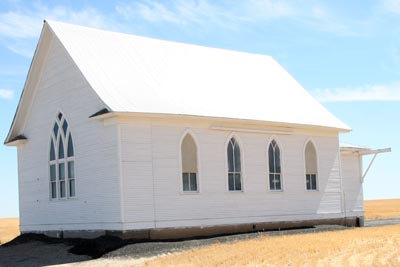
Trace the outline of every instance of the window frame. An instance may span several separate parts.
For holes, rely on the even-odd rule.
[[[178,149],[179,153],[179,173],[178,178],[179,176],[178,182],[180,186],[179,194],[184,195],[193,195],[200,194],[201,192],[201,181],[200,176],[201,178],[200,148],[199,143],[195,135],[190,129],[186,129],[181,136]],[[187,135],[190,135],[192,138],[196,147],[196,157],[197,169],[196,178],[197,190],[195,191],[184,191],[183,180],[183,166],[182,162],[183,158],[182,151],[182,145],[184,140]],[[184,173],[189,173],[189,176],[191,172],[186,172]],[[189,184],[190,182],[190,177],[189,179]]]
[[[278,136],[271,136],[268,142],[267,141],[266,154],[267,175],[267,187],[269,192],[274,193],[283,193],[285,188],[284,181],[284,170],[283,149],[282,144],[277,137]],[[272,174],[276,175],[278,173],[271,173],[269,163],[269,148],[273,141],[275,141],[279,149],[280,163],[280,169],[281,167],[280,174],[280,179],[281,189],[272,189],[270,185],[270,175]]]
[[[224,150],[225,163],[226,183],[226,191],[229,193],[243,193],[245,190],[244,179],[245,175],[244,153],[244,150],[240,139],[237,135],[236,133],[231,133],[228,137],[226,143],[225,141]],[[240,153],[241,171],[238,173],[240,174],[241,188],[240,190],[230,190],[229,187],[229,173],[234,173],[235,174],[239,172],[229,172],[229,161],[227,152],[228,146],[230,143],[232,138],[234,139],[236,143],[239,147]]]
[[[304,144],[303,151],[303,163],[304,169],[303,174],[304,184],[304,188],[306,192],[319,192],[320,185],[319,184],[319,175],[320,171],[319,166],[319,156],[318,150],[316,144],[312,138],[307,138]],[[309,174],[307,173],[306,164],[306,150],[308,143],[310,143],[314,146],[316,161],[317,166],[316,167],[317,171],[315,175],[316,175],[316,189],[308,189],[307,186],[307,175],[312,175],[314,174]]]
[[[70,125],[67,119],[62,111],[58,111],[51,125],[51,130],[50,139],[47,152],[48,160],[48,169],[49,195],[49,201],[65,200],[70,199],[74,199],[77,197],[76,182],[75,150],[73,139],[71,132]],[[68,157],[68,140],[70,136],[74,152],[72,156]],[[73,168],[74,178],[70,178],[68,164],[73,161]],[[63,158],[59,159],[59,149],[60,141],[62,141],[63,148],[64,152]],[[51,166],[55,164],[55,173],[56,173],[54,182],[51,179]],[[64,164],[64,178],[62,181],[60,178],[60,164]],[[70,181],[73,180],[74,184],[74,196],[70,196]],[[52,143],[53,143],[54,148],[55,159],[52,161],[50,156]],[[61,186],[62,182],[64,185],[65,191],[65,196],[61,198]],[[56,193],[54,199],[52,192],[53,183],[55,183],[55,191]],[[67,128],[66,133],[62,126],[66,120],[67,124]],[[56,124],[58,128],[57,132],[57,136],[54,135],[54,128]]]

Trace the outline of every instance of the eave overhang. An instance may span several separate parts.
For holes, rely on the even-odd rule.
[[[14,138],[9,141],[4,143],[7,146],[17,146],[17,147],[21,145],[22,145],[27,142],[27,138],[23,135],[18,135],[18,136]]]
[[[223,123],[235,123],[252,125],[257,126],[263,126],[267,125],[273,127],[278,127],[282,129],[286,129],[281,133],[289,133],[297,129],[312,130],[328,132],[334,132],[339,133],[352,131],[348,129],[344,129],[322,126],[291,123],[282,122],[266,121],[255,120],[247,119],[227,118],[223,117],[214,117],[193,115],[179,114],[156,113],[138,112],[130,112],[110,111],[106,109],[103,109],[88,117],[97,120],[104,120],[114,118],[139,118],[164,119],[204,121],[210,121],[214,123],[210,128],[217,130],[236,130],[228,127],[224,127]],[[253,129],[256,131],[259,129]]]

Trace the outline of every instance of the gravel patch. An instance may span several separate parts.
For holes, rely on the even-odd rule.
[[[400,224],[400,218],[391,218],[393,219],[388,219],[370,220],[366,220],[365,223],[365,227],[381,226],[388,225]]]

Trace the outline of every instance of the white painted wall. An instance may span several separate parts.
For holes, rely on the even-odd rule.
[[[124,206],[124,229],[130,229],[196,226],[267,221],[295,220],[342,217],[341,182],[337,135],[323,136],[315,136],[311,134],[275,135],[281,148],[283,165],[283,192],[272,192],[268,190],[267,163],[267,146],[272,137],[268,134],[210,130],[211,123],[186,122],[138,119],[120,121]],[[200,194],[186,194],[181,192],[180,148],[179,144],[186,130],[192,132],[197,143],[199,159],[199,182]],[[243,192],[229,192],[227,188],[226,159],[226,144],[232,133],[240,144],[243,160]],[[314,192],[306,190],[305,179],[304,152],[305,144],[310,138],[315,142],[319,161],[318,184],[320,189]]]
[[[274,136],[278,142],[282,152],[283,192],[272,192],[268,190],[267,146],[273,135],[265,133],[234,132],[211,129],[213,121],[203,121],[127,118],[112,119],[104,122],[87,118],[105,106],[91,88],[56,38],[51,45],[23,133],[29,141],[18,149],[21,231],[75,230],[96,229],[120,230],[154,228],[200,226],[268,221],[297,220],[343,217],[342,185],[345,189],[347,213],[362,211],[362,187],[351,177],[356,177],[355,161],[342,159],[344,181],[342,183],[339,159],[338,134],[304,131],[289,135],[278,134]],[[76,199],[50,201],[49,196],[49,171],[48,162],[50,135],[57,111],[62,111],[70,126],[75,146]],[[180,142],[188,129],[197,143],[199,164],[199,194],[186,194],[181,192]],[[242,154],[243,192],[228,192],[227,185],[226,143],[233,134],[240,145]],[[305,180],[304,150],[306,142],[311,139],[315,143],[318,157],[318,191],[306,191]],[[229,126],[243,128],[247,126],[230,122]]]
[[[361,165],[360,156],[357,154],[343,153],[342,151],[341,156],[341,162],[343,181],[343,188],[345,203],[346,212],[347,216],[364,216],[364,206],[363,191],[361,177]]]
[[[105,107],[95,94],[58,41],[54,39],[50,48],[32,104],[23,133],[28,138],[28,142],[18,149],[20,210],[21,231],[62,230],[89,229],[119,229],[121,220],[119,189],[118,127],[114,125],[103,126],[103,122],[90,119],[87,117]],[[49,170],[48,166],[50,135],[55,118],[59,110],[63,112],[69,123],[74,142],[75,156],[76,190],[77,197],[73,199],[61,200],[49,200]]]

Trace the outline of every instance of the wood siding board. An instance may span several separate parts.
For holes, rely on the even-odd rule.
[[[330,136],[311,136],[317,147],[319,159],[319,183],[321,188],[316,192],[306,192],[305,187],[303,149],[308,136],[302,135],[278,136],[285,160],[283,170],[285,187],[283,192],[268,192],[268,184],[266,155],[267,143],[272,135],[255,133],[234,133],[240,138],[242,150],[245,156],[243,162],[245,170],[244,177],[244,192],[228,192],[226,178],[226,141],[230,133],[208,129],[207,124],[170,122],[166,123],[152,119],[151,123],[141,122],[141,126],[136,126],[134,121],[124,122],[123,133],[123,160],[127,162],[145,155],[133,165],[124,163],[124,171],[131,179],[135,178],[138,184],[125,187],[125,193],[127,202],[125,212],[130,221],[126,229],[140,226],[132,223],[137,219],[156,220],[157,227],[179,227],[209,225],[216,223],[237,223],[250,222],[259,217],[265,220],[280,220],[286,216],[298,219],[305,217],[317,218],[333,214],[337,217],[341,216],[341,208],[340,171],[338,149],[338,138]],[[187,128],[195,135],[199,150],[200,172],[200,193],[187,195],[180,192],[181,174],[179,158],[179,141]],[[152,217],[151,203],[152,197],[151,165],[153,167],[154,193],[156,217]],[[147,164],[147,177],[142,174],[142,166]],[[146,203],[146,210],[136,207]],[[152,146],[142,146],[143,142]]]
[[[47,56],[31,109],[28,115],[24,133],[30,138],[27,144],[18,149],[19,173],[20,206],[21,222],[21,230],[26,231],[38,229],[51,229],[78,230],[84,225],[91,224],[106,224],[105,228],[113,227],[119,229],[120,223],[114,224],[120,221],[118,179],[117,134],[116,127],[109,126],[105,127],[101,122],[89,120],[88,116],[103,107],[103,104],[91,89],[73,62],[57,40],[54,40]],[[68,120],[73,137],[75,152],[75,166],[77,198],[69,200],[49,200],[48,153],[51,129],[58,111],[62,111]]]

